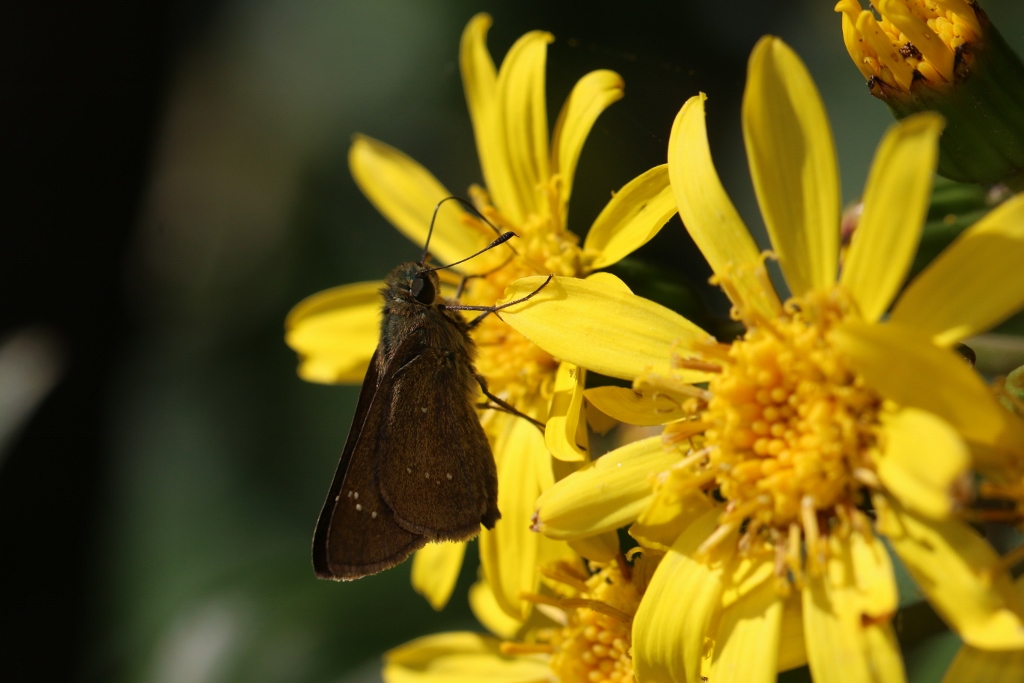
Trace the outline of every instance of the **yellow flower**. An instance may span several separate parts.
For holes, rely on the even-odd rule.
[[[580,562],[563,561],[544,568],[545,593],[526,596],[528,600],[541,606],[528,623],[517,633],[509,629],[508,618],[495,605],[484,584],[477,584],[470,597],[474,610],[483,622],[506,640],[471,632],[441,633],[421,638],[394,649],[385,655],[384,680],[388,683],[477,683],[481,681],[501,681],[508,683],[631,683],[635,680],[630,652],[630,626],[639,601],[643,582],[649,578],[643,571],[652,563],[640,558],[632,568],[623,562],[595,566],[591,575]]]
[[[877,0],[871,4],[875,11],[864,10],[858,0],[839,0],[834,9],[841,14],[845,46],[858,69],[867,78],[871,94],[886,103],[898,119],[925,109],[940,112],[948,122],[940,144],[939,173],[954,180],[990,185],[1001,181],[1018,190],[1022,189],[1020,171],[1024,163],[1024,65],[999,34],[977,3],[970,0]]]
[[[951,83],[957,76],[957,69],[969,72],[974,56],[970,48],[983,36],[982,19],[977,13],[974,4],[965,0],[881,0],[875,3],[880,14],[879,20],[871,11],[864,10],[858,0],[839,0],[834,9],[844,15],[842,20],[844,41],[852,59],[865,78],[882,81],[879,85],[909,91],[915,78],[934,84]]]
[[[616,193],[594,222],[582,246],[565,225],[575,168],[585,139],[600,112],[623,96],[623,82],[613,71],[591,71],[576,84],[562,108],[549,142],[545,93],[546,46],[554,39],[547,33],[533,30],[515,42],[498,71],[485,47],[486,34],[492,19],[482,13],[471,20],[461,37],[460,64],[486,189],[474,185],[469,191],[475,206],[494,225],[517,233],[514,258],[506,247],[497,248],[465,264],[467,280],[462,303],[488,306],[517,278],[534,274],[582,276],[616,262],[652,238],[676,211],[665,165],[637,177]],[[530,532],[527,525],[537,494],[556,480],[551,455],[573,464],[586,460],[586,432],[579,423],[582,373],[556,360],[491,315],[472,331],[479,352],[475,367],[488,381],[490,391],[530,416],[547,423],[546,436],[527,421],[493,409],[480,414],[498,466],[500,520],[494,530],[482,532],[480,550],[483,571],[502,608],[521,619],[529,606],[518,595],[537,589],[537,567],[564,555],[566,547]],[[300,355],[299,376],[312,382],[349,383],[361,380],[377,341],[380,315],[379,281],[338,287],[312,296],[294,307],[286,322],[286,341]],[[352,144],[348,162],[358,186],[383,215],[416,243],[423,244],[437,204],[453,194],[415,161],[381,142],[360,135]],[[496,235],[485,223],[453,201],[441,205],[429,249],[442,264],[459,260],[485,247]],[[447,602],[462,563],[463,544],[435,544],[416,552],[412,583],[438,610]]]
[[[723,345],[679,315],[606,282],[557,278],[531,301],[503,310],[502,318],[558,358],[634,382],[634,389],[589,390],[586,395],[612,416],[647,415],[648,424],[671,420],[661,435],[609,453],[556,484],[539,498],[535,528],[551,537],[571,539],[627,525],[643,546],[667,550],[643,597],[633,627],[633,662],[640,681],[770,681],[779,669],[799,663],[791,634],[799,631],[815,681],[900,681],[904,673],[891,622],[898,603],[888,547],[901,559],[935,608],[971,646],[998,650],[1024,649],[1024,610],[997,553],[954,513],[971,457],[998,460],[1024,448],[1024,430],[949,346],[1002,320],[1024,304],[1024,281],[1013,276],[1024,261],[1024,196],[1010,199],[971,227],[897,296],[911,263],[926,213],[942,120],[932,113],[911,117],[889,130],[876,153],[864,194],[863,214],[839,273],[839,183],[831,132],[817,89],[800,59],[780,39],[767,37],[752,52],[742,110],[744,136],[757,199],[790,297],[784,303],[771,284],[760,252],[718,180],[707,145],[703,95],[689,99],[676,118],[669,143],[669,172],[681,217],[747,330],[740,339]],[[527,278],[506,290],[507,300],[534,289],[538,278]]]

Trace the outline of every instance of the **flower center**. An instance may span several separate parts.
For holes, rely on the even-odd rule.
[[[790,525],[801,527],[806,540],[829,530],[831,520],[862,504],[864,471],[874,472],[872,452],[875,447],[880,400],[831,347],[827,339],[828,330],[845,315],[843,304],[821,296],[819,301],[792,301],[787,304],[787,315],[753,328],[739,341],[732,344],[722,361],[722,372],[708,384],[712,396],[703,419],[709,426],[706,432],[707,468],[727,505],[721,525],[734,529],[746,525],[746,534],[751,536],[766,528],[791,534]]]
[[[564,622],[561,628],[538,630],[535,635],[538,642],[534,644],[504,643],[502,649],[507,653],[545,652],[551,654],[549,665],[560,683],[625,683],[634,681],[633,664],[630,653],[632,620],[640,601],[640,595],[634,583],[617,564],[611,564],[588,577],[566,562],[544,568],[543,574],[558,585],[556,591],[570,593],[573,597],[526,596],[530,601],[556,608],[559,621]]]

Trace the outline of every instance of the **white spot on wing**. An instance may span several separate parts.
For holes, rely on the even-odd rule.
[[[356,511],[361,511],[362,509],[362,505],[357,503],[355,506]]]

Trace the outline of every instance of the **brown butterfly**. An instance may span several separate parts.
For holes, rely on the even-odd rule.
[[[352,425],[313,537],[313,565],[318,578],[351,580],[382,571],[401,562],[428,542],[465,540],[476,536],[482,524],[490,530],[501,516],[497,506],[497,474],[493,456],[474,404],[479,390],[502,409],[522,415],[489,392],[473,365],[476,350],[468,331],[489,313],[533,297],[545,284],[522,299],[497,307],[469,306],[447,303],[440,295],[439,268],[426,268],[427,252],[421,261],[404,263],[390,272],[381,291],[384,301],[380,340],[364,379]],[[481,315],[467,324],[458,310],[481,310]],[[484,250],[498,246],[516,235],[507,231]]]

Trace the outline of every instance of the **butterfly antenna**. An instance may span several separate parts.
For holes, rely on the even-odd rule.
[[[518,236],[513,232],[509,231],[502,234],[489,245],[475,253],[458,261],[446,265],[425,269],[419,272],[420,275],[431,272],[449,268],[465,262],[481,254],[506,242],[512,238]]]
[[[429,244],[439,210],[444,203],[452,200],[459,203],[490,227],[500,237],[496,241],[476,254],[461,261],[431,270],[437,270],[453,266],[486,251],[507,241],[512,236],[516,233],[503,233],[492,223],[468,200],[455,196],[448,196],[437,203],[433,212],[423,253],[419,264],[425,264],[428,254]],[[518,254],[510,244],[509,246],[513,253]]]

